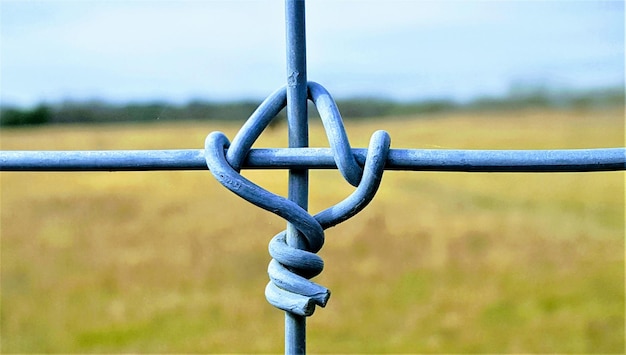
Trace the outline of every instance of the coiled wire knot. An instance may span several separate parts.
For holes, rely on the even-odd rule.
[[[246,200],[285,219],[293,224],[305,241],[305,249],[299,249],[287,244],[286,231],[279,232],[269,243],[269,252],[272,257],[268,270],[270,279],[265,292],[267,300],[277,308],[303,316],[310,316],[318,305],[324,307],[331,295],[328,289],[309,280],[323,270],[323,260],[316,254],[324,244],[324,230],[345,221],[359,212],[372,200],[380,184],[390,145],[390,137],[386,131],[377,131],[372,135],[364,165],[360,166],[354,157],[337,106],[327,90],[317,83],[308,82],[308,98],[313,101],[321,117],[337,167],[345,179],[357,189],[343,201],[320,212],[313,216],[294,202],[266,190],[242,176],[239,172],[252,145],[271,121],[286,105],[286,87],[277,90],[260,105],[245,123],[231,143],[222,132],[211,132],[205,140],[205,157],[207,165],[212,174],[222,185]]]

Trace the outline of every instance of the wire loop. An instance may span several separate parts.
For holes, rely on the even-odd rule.
[[[357,162],[352,152],[341,116],[335,102],[328,91],[320,84],[309,81],[307,86],[308,90],[308,98],[313,101],[316,106],[325,129],[331,150],[338,169],[347,181],[354,186],[358,185],[364,170]],[[264,130],[270,123],[287,104],[286,85],[274,92],[264,100],[245,123],[236,135],[231,144],[226,156],[229,163],[236,171],[240,170],[251,147]]]
[[[270,280],[266,288],[266,298],[272,305],[283,310],[303,316],[310,316],[314,311],[316,306],[325,306],[330,296],[330,290],[308,280],[318,275],[323,269],[323,260],[316,254],[324,244],[324,230],[345,221],[359,212],[372,200],[380,185],[390,149],[390,137],[386,131],[377,131],[372,135],[363,167],[358,164],[353,154],[338,110],[334,101],[326,89],[316,83],[308,82],[309,96],[318,109],[323,122],[335,161],[345,179],[357,188],[347,198],[313,216],[297,204],[284,197],[271,193],[241,175],[239,171],[252,145],[271,121],[286,104],[286,91],[284,87],[271,94],[255,111],[237,134],[232,143],[222,132],[213,132],[208,135],[205,142],[205,159],[210,171],[221,184],[242,198],[289,221],[304,236],[306,243],[305,251],[286,244],[286,231],[279,232],[269,243],[269,252],[273,259],[270,263],[268,269]]]

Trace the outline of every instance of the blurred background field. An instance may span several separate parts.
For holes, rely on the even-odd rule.
[[[333,292],[326,309],[318,309],[308,322],[308,350],[313,353],[616,353],[624,352],[624,173],[497,174],[477,173],[387,172],[377,197],[360,215],[326,232],[326,244],[320,253],[327,266],[317,280]],[[283,314],[264,301],[269,239],[284,228],[283,220],[246,203],[216,183],[208,172],[55,173],[1,173],[1,352],[11,353],[280,353],[283,346]],[[345,122],[353,147],[365,147],[373,130],[386,129],[391,135],[393,148],[544,149],[624,146],[624,108],[606,109],[533,109],[463,113],[458,111]],[[153,149],[202,148],[205,135],[218,129],[233,137],[241,123],[195,121],[135,124],[42,126],[0,130],[1,149]],[[311,171],[310,210],[314,213],[342,199],[353,190],[336,171]],[[245,176],[277,193],[286,194],[286,171],[244,171]],[[264,133],[255,147],[286,147],[286,126],[278,126]],[[311,146],[327,146],[321,123],[311,121]]]
[[[361,214],[327,232],[326,246],[320,252],[327,266],[317,280],[332,290],[331,302],[308,321],[308,350],[313,353],[624,353],[624,172],[572,174],[478,174],[386,171],[378,196]],[[214,181],[208,172],[57,173],[1,173],[0,236],[0,353],[280,353],[283,349],[283,315],[264,300],[269,239],[285,227],[284,221],[239,199]],[[394,148],[552,149],[624,146],[624,1],[312,1],[307,1],[307,76],[327,86],[337,100],[354,147],[365,147],[373,130],[388,129]],[[201,148],[208,132],[221,129],[231,138],[269,90],[285,84],[284,4],[277,1],[2,1],[0,15],[0,149],[154,149]],[[336,171],[311,171],[310,208],[314,213],[342,199],[353,190]],[[243,171],[246,176],[277,193],[286,194],[286,171]],[[286,147],[287,129],[279,123],[264,133],[257,146]],[[324,131],[312,114],[311,146],[326,146]]]

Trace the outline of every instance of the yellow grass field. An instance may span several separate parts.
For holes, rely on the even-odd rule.
[[[387,171],[374,202],[352,220],[328,230],[321,254],[327,267],[315,280],[331,289],[329,305],[308,318],[308,350],[312,353],[624,353],[624,173],[491,174]],[[208,171],[186,172],[1,173],[1,353],[280,353],[283,349],[283,314],[269,305],[264,298],[269,239],[284,228],[284,221],[245,202],[218,184]],[[624,146],[624,109],[601,111],[527,111],[498,113],[444,114],[420,117],[346,122],[352,147],[366,147],[372,131],[385,128],[392,136],[392,148],[556,149]],[[239,126],[216,122],[129,125],[63,126],[1,130],[1,149],[159,149],[202,148],[206,134],[219,129],[232,138]],[[313,213],[339,201],[353,190],[336,171],[311,171],[310,208]],[[245,176],[277,193],[286,194],[286,171],[244,171]],[[285,126],[265,132],[255,147],[285,147],[287,138]],[[311,122],[311,146],[327,146],[321,123]]]

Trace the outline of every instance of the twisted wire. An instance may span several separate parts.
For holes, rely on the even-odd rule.
[[[327,134],[335,162],[345,179],[356,187],[352,194],[339,203],[324,210],[313,216],[295,203],[281,196],[271,193],[239,174],[239,170],[254,142],[286,103],[285,88],[281,88],[269,96],[250,117],[231,143],[222,132],[211,132],[205,140],[205,159],[210,171],[221,184],[242,198],[289,221],[303,236],[306,244],[304,249],[298,249],[287,244],[285,230],[279,233],[269,242],[269,253],[273,258],[268,267],[269,281],[265,292],[268,302],[280,309],[303,316],[310,316],[314,311],[316,306],[325,306],[330,296],[328,289],[309,280],[322,272],[324,264],[323,260],[316,254],[324,244],[324,230],[348,219],[362,210],[373,198],[380,184],[390,149],[390,137],[386,131],[377,131],[372,135],[363,166],[358,164],[353,154],[338,110],[334,101],[330,95],[321,85],[310,82],[308,86],[308,95],[318,109]]]

